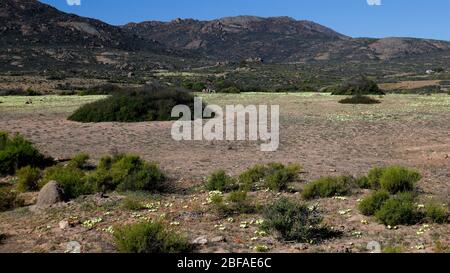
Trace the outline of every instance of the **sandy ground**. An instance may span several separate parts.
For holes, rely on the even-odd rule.
[[[83,124],[67,121],[66,117],[81,104],[97,99],[97,97],[41,98],[31,105],[25,105],[26,98],[18,99],[0,98],[0,130],[12,133],[21,133],[34,142],[43,151],[56,158],[68,158],[80,152],[88,152],[94,160],[114,150],[135,153],[150,161],[157,161],[183,188],[201,184],[205,176],[218,169],[223,169],[232,174],[237,174],[251,165],[270,162],[299,163],[304,167],[303,181],[309,181],[320,176],[349,173],[355,175],[363,174],[373,167],[395,164],[418,168],[425,177],[418,185],[424,196],[431,196],[450,203],[450,96],[389,95],[382,99],[383,104],[368,106],[339,105],[336,98],[328,95],[306,94],[243,94],[239,95],[206,95],[208,103],[223,105],[232,104],[279,104],[281,111],[281,141],[279,150],[272,153],[259,152],[259,143],[246,141],[242,142],[179,142],[172,140],[170,133],[172,122],[161,122],[124,124],[116,123]],[[364,196],[365,192],[359,192],[345,201],[331,199],[319,200],[329,223],[346,231],[344,237],[320,246],[308,247],[291,244],[282,244],[272,237],[257,239],[270,246],[271,251],[278,252],[315,251],[334,252],[339,251],[364,251],[366,244],[372,240],[381,241],[385,244],[404,246],[406,251],[433,251],[437,240],[447,243],[450,237],[450,225],[436,226],[427,234],[418,237],[416,233],[420,226],[403,227],[395,231],[389,230],[369,219],[370,225],[362,225],[360,220],[367,219],[359,214],[355,208],[358,199]],[[55,210],[56,215],[37,215],[26,210],[3,214],[0,230],[11,230],[13,235],[8,244],[0,246],[0,251],[63,251],[69,237],[82,242],[87,252],[113,251],[113,247],[105,240],[96,239],[99,233],[110,239],[109,234],[96,230],[87,231],[81,227],[63,232],[58,230],[57,223],[75,211],[84,219],[106,213],[103,203],[96,209],[79,210],[85,205],[76,202]],[[198,196],[186,195],[162,197],[165,202],[175,203],[173,208],[162,208],[171,220],[182,219],[179,228],[193,238],[201,235],[224,236],[228,241],[203,248],[199,251],[223,251],[248,252],[256,243],[250,239],[256,227],[243,230],[239,228],[239,222],[258,218],[255,216],[239,216],[234,223],[226,223],[212,214],[208,208],[201,206],[207,194],[199,192]],[[130,219],[129,213],[114,210],[114,217],[103,216],[106,220],[101,225],[105,227],[122,219]],[[260,192],[254,198],[264,203],[274,199],[276,195]],[[184,214],[174,208],[188,204],[193,211]],[[223,224],[230,226],[226,231],[220,231],[213,226]],[[339,215],[338,210],[353,209],[348,215]],[[34,233],[38,226],[44,227],[40,237]],[[57,236],[50,242],[46,240],[50,236]]]

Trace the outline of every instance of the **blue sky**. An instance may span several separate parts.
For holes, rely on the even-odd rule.
[[[311,0],[41,0],[64,11],[98,19],[114,25],[151,20],[169,21],[175,18],[191,18],[203,20],[237,15],[278,16],[288,16],[298,19],[311,20],[332,28],[346,35],[357,37],[388,37],[392,36],[429,38],[450,40],[450,0]],[[70,1],[81,1],[81,5],[68,5]],[[377,2],[381,1],[381,5],[369,5],[368,1]]]

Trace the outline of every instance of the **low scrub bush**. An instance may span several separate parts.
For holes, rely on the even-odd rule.
[[[354,96],[340,100],[339,103],[344,104],[378,104],[382,102],[378,100],[370,97],[368,96],[360,95],[356,95]]]
[[[378,167],[370,170],[367,175],[360,178],[356,181],[359,187],[363,188],[364,189],[379,189],[380,187],[380,179],[386,169],[387,168],[378,168]]]
[[[100,163],[96,171],[88,176],[88,180],[93,186],[96,191],[104,192],[117,190],[120,191],[163,191],[166,187],[166,176],[156,163],[151,163],[141,160],[138,156],[130,155],[118,155],[112,157],[108,156],[101,159]]]
[[[376,191],[372,193],[361,201],[358,206],[359,209],[362,214],[367,216],[371,216],[375,214],[384,204],[386,201],[390,199],[390,195],[387,191],[381,190],[380,191]]]
[[[256,165],[250,168],[239,176],[239,180],[240,188],[247,191],[254,190],[261,186],[264,186],[272,190],[277,191],[283,191],[288,189],[288,185],[298,179],[298,175],[301,170],[301,166],[293,164],[286,166],[282,164],[278,163],[271,163],[267,165]]]
[[[73,167],[67,166],[62,166],[58,165],[45,169],[44,176],[40,184],[41,188],[50,181],[55,181],[64,191],[66,198],[72,199],[84,195],[91,194],[93,191],[92,186],[88,184],[85,178],[85,173],[81,170]]]
[[[177,105],[187,105],[193,110],[194,98],[192,94],[181,90],[163,88],[158,90],[146,90],[132,91],[120,93],[116,93],[109,97],[83,106],[74,112],[69,118],[69,120],[86,123],[93,122],[131,122],[154,121],[166,121],[174,119],[171,116],[173,107]]]
[[[344,196],[350,194],[355,183],[354,178],[349,176],[341,176],[337,177],[324,177],[310,183],[305,186],[302,192],[302,197],[306,199],[323,198],[338,196]]]
[[[183,253],[190,252],[191,248],[186,238],[170,230],[161,222],[155,222],[151,221],[149,222],[145,222],[114,228],[114,237],[116,246],[119,252],[124,253]]]
[[[220,88],[219,93],[232,94],[237,94],[241,93],[241,90],[239,88],[235,87],[226,87],[228,88],[221,89]]]
[[[207,87],[205,83],[201,82],[197,82],[185,81],[182,83],[182,87],[186,89],[195,91],[200,92],[206,88]]]
[[[6,133],[0,131],[0,176],[9,175],[13,175],[19,169],[23,167],[29,166],[34,167],[45,167],[53,163],[53,160],[44,156],[35,148],[31,142],[19,135],[11,137]]]
[[[393,194],[400,192],[413,191],[416,183],[421,179],[421,175],[417,171],[398,166],[392,166],[390,167],[374,168],[368,172],[367,176],[364,176],[357,179],[356,182],[359,187],[366,189],[383,189],[388,191]]]
[[[19,198],[17,193],[6,189],[0,189],[0,212],[11,210],[19,207],[23,206],[23,200]]]
[[[289,183],[293,182],[298,179],[298,174],[301,169],[299,165],[293,165],[285,166],[281,164],[269,164],[268,169],[268,174],[265,180],[265,184],[268,189],[275,191],[284,191],[288,189]]]
[[[93,86],[84,91],[80,92],[79,95],[111,95],[121,93],[126,91],[121,87],[117,85],[108,83],[104,84]]]
[[[18,88],[14,89],[0,89],[0,96],[38,96],[42,95],[42,94],[38,92],[33,90],[34,89],[29,88],[25,90],[23,89]]]
[[[215,191],[228,192],[237,189],[237,184],[235,179],[230,176],[226,174],[226,172],[222,170],[218,170],[209,176],[205,185],[206,189],[210,191]]]
[[[35,168],[28,166],[18,170],[16,174],[17,176],[17,190],[20,192],[24,192],[35,191],[39,189],[39,181],[41,178],[41,171],[39,168]]]
[[[80,169],[84,170],[89,168],[88,163],[89,158],[90,158],[88,154],[84,153],[79,153],[81,154],[78,154],[73,158],[69,161],[68,165],[71,167]]]
[[[386,245],[388,246],[383,247],[382,251],[383,253],[392,254],[396,254],[405,253],[405,251],[404,247],[400,246]]]
[[[137,198],[129,196],[127,196],[122,202],[122,207],[127,210],[134,211],[138,211],[143,209],[144,207],[141,201]]]
[[[393,196],[383,204],[379,210],[374,214],[377,220],[386,225],[394,226],[399,225],[413,225],[417,223],[422,219],[416,205],[414,202],[414,198],[413,194],[409,193],[400,193],[400,194]]]
[[[339,233],[334,231],[322,224],[322,218],[319,212],[314,208],[310,208],[303,204],[297,203],[286,198],[281,198],[273,204],[267,207],[264,213],[265,219],[263,226],[266,230],[279,232],[282,238],[287,241],[295,241],[301,243],[318,243],[322,241],[339,235]]]
[[[256,190],[258,186],[262,185],[262,184],[268,173],[268,169],[266,166],[262,165],[255,165],[239,175],[239,179],[240,187],[244,190],[250,191],[255,190]]]
[[[241,214],[247,214],[254,213],[256,208],[252,203],[252,201],[249,197],[247,191],[232,191],[225,199],[222,195],[218,194],[213,195],[211,198],[212,203],[217,211],[223,216],[230,216],[234,214],[240,215]]]
[[[440,224],[444,224],[448,222],[448,216],[449,216],[447,207],[445,205],[437,203],[430,203],[425,206],[425,217],[428,222],[433,223]]]
[[[419,172],[405,168],[396,166],[392,166],[394,167],[389,167],[384,170],[380,178],[380,184],[381,188],[388,191],[393,194],[400,192],[404,192],[413,191],[416,183],[421,180],[421,175]]]
[[[385,93],[378,86],[375,82],[365,77],[358,77],[345,81],[339,85],[328,88],[326,91],[330,92],[334,95],[384,95]]]

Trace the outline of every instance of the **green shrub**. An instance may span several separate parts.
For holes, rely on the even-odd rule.
[[[17,190],[20,192],[24,192],[35,191],[39,189],[39,184],[38,184],[41,177],[41,173],[40,169],[28,166],[18,170],[16,176],[17,174]]]
[[[145,222],[114,228],[114,237],[117,249],[122,253],[181,253],[190,252],[191,248],[188,243],[187,239],[174,232],[167,229],[163,223],[149,221],[151,222]]]
[[[184,91],[164,88],[157,90],[145,90],[116,93],[102,100],[87,104],[75,111],[69,118],[69,120],[86,123],[91,122],[131,122],[154,121],[163,121],[174,120],[171,116],[173,108],[177,105],[187,105],[193,110],[194,98],[192,94]]]
[[[75,168],[82,169],[83,170],[88,168],[88,162],[89,158],[90,158],[88,154],[84,153],[79,153],[81,154],[78,154],[73,158],[70,160],[68,165]]]
[[[282,164],[278,163],[271,163],[265,166],[263,165],[256,165],[250,168],[239,176],[239,182],[241,190],[247,191],[256,190],[258,186],[263,185],[268,188],[275,191],[282,191],[287,189],[289,183],[293,182],[298,179],[298,174],[302,168],[300,166],[294,164],[286,166]]]
[[[384,204],[386,201],[390,199],[390,194],[386,191],[381,190],[372,193],[361,201],[358,206],[360,211],[363,215],[370,216],[374,215]]]
[[[288,189],[289,183],[293,182],[298,178],[298,174],[301,168],[297,165],[293,165],[285,166],[281,164],[269,164],[269,168],[268,175],[265,182],[266,186],[271,190],[276,191],[284,191]]]
[[[399,225],[413,225],[419,222],[421,217],[414,202],[414,196],[410,193],[401,193],[397,195],[392,197],[384,203],[384,205],[376,212],[375,217],[382,223],[386,225],[394,226]]]
[[[347,176],[340,176],[338,177],[324,177],[310,183],[305,186],[302,192],[302,197],[306,199],[323,198],[338,196],[344,196],[350,194],[353,186],[355,183],[353,177]]]
[[[127,210],[134,211],[138,211],[143,209],[144,207],[142,203],[139,199],[133,197],[127,196],[122,202],[122,207]]]
[[[447,223],[448,217],[448,209],[442,204],[434,203],[430,203],[425,206],[425,216],[427,221],[432,223],[441,224]]]
[[[166,176],[156,163],[151,163],[141,160],[138,156],[130,155],[119,155],[112,157],[106,157],[102,158],[98,167],[97,170],[88,176],[89,183],[92,184],[95,190],[103,192],[118,190],[119,191],[163,191],[166,187]]]
[[[203,90],[207,87],[205,83],[201,82],[194,82],[186,81],[182,83],[182,87],[186,89],[195,91],[199,92]]]
[[[82,170],[72,167],[68,166],[65,167],[58,165],[45,169],[44,176],[40,184],[41,187],[51,181],[57,182],[59,186],[63,189],[66,197],[70,199],[76,198],[83,195],[92,194],[93,190],[92,186],[88,184],[86,179],[85,174]]]
[[[255,165],[244,172],[240,174],[239,179],[240,186],[243,190],[252,191],[250,190],[255,190],[258,185],[258,183],[262,183],[266,177],[268,172],[268,168],[266,166],[260,165]]]
[[[166,177],[165,175],[156,163],[143,162],[139,169],[132,172],[123,178],[122,182],[118,185],[117,190],[122,192],[127,191],[150,191],[148,192],[157,191],[162,191],[166,189]],[[113,166],[112,169],[113,170],[115,166]]]
[[[386,169],[387,168],[372,168],[374,169],[370,170],[367,176],[368,182],[368,188],[374,189],[378,189],[381,187],[380,182],[380,180],[382,176]]]
[[[366,176],[362,176],[357,178],[356,178],[355,182],[358,187],[362,189],[369,189],[371,188],[368,177]]]
[[[403,247],[401,246],[395,246],[390,245],[383,247],[382,252],[385,253],[390,254],[405,253],[405,251]]]
[[[322,224],[322,218],[316,208],[309,208],[306,205],[294,202],[286,198],[281,198],[273,204],[266,208],[264,213],[265,217],[263,228],[269,231],[275,231],[279,232],[283,239],[287,241],[296,241],[300,243],[318,243],[326,239],[339,235],[339,233],[334,231]]]
[[[212,203],[217,211],[223,216],[230,216],[234,214],[240,215],[241,214],[247,214],[254,213],[256,208],[252,203],[252,200],[248,197],[248,193],[245,191],[233,191],[225,198],[221,195],[213,195],[211,199]]]
[[[31,88],[28,88],[24,91],[26,92],[26,96],[41,96],[42,94],[36,91]]]
[[[0,212],[1,212],[14,209],[23,206],[23,200],[19,198],[17,193],[15,192],[4,189],[0,189]]]
[[[34,167],[45,167],[53,163],[53,160],[42,155],[33,145],[33,144],[19,135],[17,135],[11,138],[7,133],[0,132],[0,176],[9,175],[13,175],[19,169],[23,167],[29,166]]]
[[[383,95],[385,94],[378,86],[375,82],[365,77],[361,76],[362,77],[356,77],[347,81],[345,81],[339,85],[331,87],[327,91],[331,92],[333,96],[334,95]]]
[[[234,94],[238,94],[242,92],[241,91],[239,88],[235,87],[229,87],[227,88],[221,89],[220,88],[219,93]]]
[[[192,90],[196,91],[200,91],[199,92],[206,88],[206,84],[205,84],[201,82],[196,82],[192,84]]]
[[[218,170],[209,176],[208,178],[205,186],[207,190],[211,191],[215,191],[228,192],[233,190],[237,188],[237,185],[235,179],[226,174],[226,172],[222,170]]]
[[[416,183],[421,180],[421,175],[416,171],[410,170],[402,167],[395,166],[389,167],[384,170],[382,175],[380,178],[380,182],[381,188],[388,191],[393,194],[400,192],[404,192],[413,191]]]
[[[382,102],[368,96],[360,95],[356,95],[354,96],[340,100],[339,103],[344,104],[378,104]]]

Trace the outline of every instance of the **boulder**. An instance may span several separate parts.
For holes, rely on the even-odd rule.
[[[59,186],[57,182],[53,181],[50,181],[43,187],[39,193],[38,199],[37,200],[36,207],[39,208],[49,207],[58,203],[66,201],[65,200],[64,193],[63,189]]]

